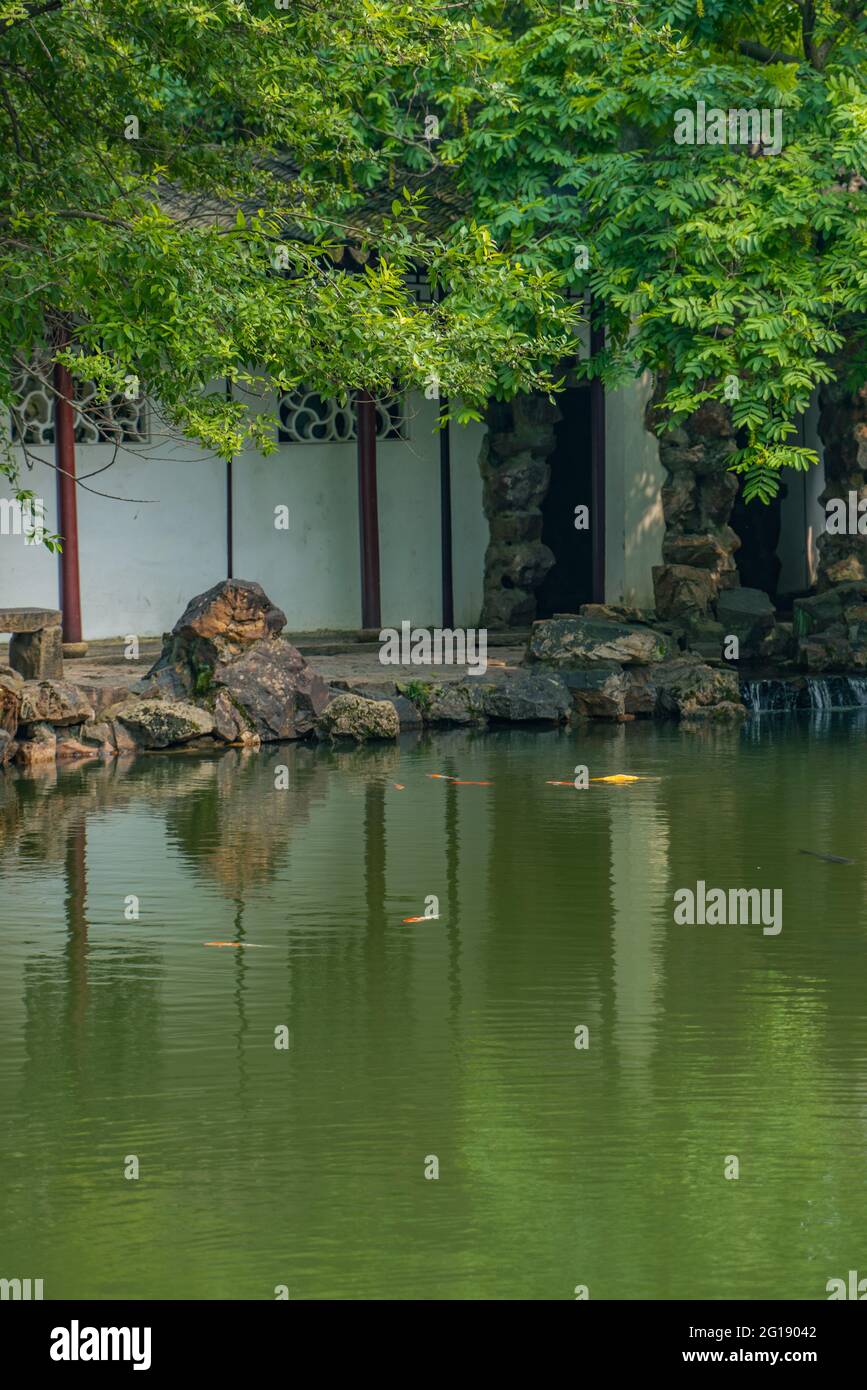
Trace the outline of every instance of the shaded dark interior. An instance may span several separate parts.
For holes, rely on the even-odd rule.
[[[591,393],[588,385],[567,389],[556,401],[563,417],[555,428],[556,446],[549,458],[551,479],[547,495],[542,505],[543,521],[542,540],[556,556],[556,563],[537,590],[537,616],[542,619],[558,612],[575,612],[581,604],[592,601],[592,529],[577,530],[575,508],[583,504],[590,510],[592,480],[591,457]]]
[[[742,489],[737,492],[730,523],[742,543],[735,555],[735,561],[742,586],[763,590],[775,603],[778,597],[778,587],[781,563],[777,553],[781,532],[781,509],[785,488],[783,484],[777,497],[766,505],[757,499],[748,504],[744,502]]]

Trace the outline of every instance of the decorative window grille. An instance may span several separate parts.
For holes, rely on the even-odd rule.
[[[417,303],[431,303],[433,297],[432,288],[423,270],[416,267],[410,270],[405,277],[405,282]]]
[[[143,397],[129,399],[122,393],[98,402],[94,383],[75,379],[74,384],[75,442],[82,444],[134,444],[147,442],[149,437],[147,407]],[[12,441],[33,446],[54,445],[54,410],[53,397],[43,378],[49,378],[50,366],[39,366],[43,379],[32,371],[20,370],[13,374],[13,386],[17,403],[11,410]]]
[[[342,442],[357,441],[357,392],[351,391],[345,399],[326,398],[313,391],[306,391],[302,388],[283,397],[278,406],[279,424],[278,441],[304,444]],[[398,441],[408,439],[408,424],[401,399],[396,396],[376,401],[376,438],[383,441]]]

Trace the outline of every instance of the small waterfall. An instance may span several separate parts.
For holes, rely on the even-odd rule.
[[[798,707],[799,690],[795,683],[779,679],[763,679],[741,681],[741,696],[744,704],[751,713],[781,713],[793,711]]]
[[[799,675],[789,679],[775,678],[741,681],[741,697],[748,710],[754,714],[814,711],[822,712],[854,709],[867,707],[867,676],[807,676]]]

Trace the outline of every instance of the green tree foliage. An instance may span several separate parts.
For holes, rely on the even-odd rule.
[[[867,298],[867,27],[862,4],[835,0],[684,0],[640,4],[633,0],[516,0],[515,4],[478,3],[470,41],[480,78],[472,101],[453,116],[454,135],[445,154],[458,162],[476,214],[503,250],[519,253],[528,266],[558,273],[563,286],[591,291],[607,326],[607,351],[588,371],[599,371],[610,384],[649,367],[661,382],[664,412],[675,424],[710,398],[728,400],[744,446],[735,459],[749,497],[773,497],[782,467],[807,468],[816,456],[792,442],[814,387],[846,372],[864,381]],[[780,112],[782,148],[774,154],[754,143],[677,143],[678,113],[701,103],[724,110]],[[437,96],[444,107],[464,103],[443,84]]]
[[[418,176],[439,165],[425,132],[419,74],[447,69],[459,53],[471,71],[471,17],[433,0],[377,4],[372,0],[0,0],[0,406],[13,404],[12,375],[45,344],[82,379],[96,380],[103,394],[139,388],[154,398],[169,423],[226,457],[252,441],[266,451],[273,446],[273,422],[238,399],[228,403],[219,383],[230,377],[255,398],[270,386],[391,390],[394,384],[436,383],[476,413],[489,395],[550,386],[549,368],[570,345],[576,316],[562,301],[554,276],[499,251],[487,229],[469,222],[448,241],[437,234]],[[406,270],[419,263],[429,265],[438,300],[419,307],[405,287]],[[339,273],[329,256],[347,238],[374,253],[357,275]],[[358,207],[372,190],[387,194],[374,224]],[[389,130],[401,133],[392,153],[379,127],[384,110]],[[15,476],[11,451],[4,470]]]

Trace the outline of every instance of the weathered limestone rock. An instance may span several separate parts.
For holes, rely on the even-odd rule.
[[[404,696],[399,695],[389,699],[397,713],[401,732],[416,730],[421,728],[424,723],[420,712],[413,702]]]
[[[477,683],[461,683],[449,683],[444,686],[431,686],[428,697],[418,702],[425,724],[466,725],[484,724],[486,720],[484,709],[484,692]]]
[[[524,626],[536,616],[536,591],[554,564],[553,553],[541,542],[542,524],[541,506],[551,481],[548,457],[555,447],[554,426],[561,417],[558,409],[540,395],[524,395],[505,403],[492,403],[488,411],[488,430],[480,455],[485,513],[490,523],[490,538],[485,561],[484,596],[481,625],[494,628]]]
[[[767,662],[781,669],[791,665],[795,654],[795,644],[793,638],[793,625],[789,623],[776,623],[774,627],[764,635],[758,645],[757,654],[760,660]]]
[[[307,663],[296,648],[278,638],[258,643],[233,662],[220,664],[213,669],[214,684],[224,687],[263,741],[303,738],[313,732],[316,722],[332,698],[332,693],[323,679]]]
[[[718,587],[711,572],[705,569],[692,566],[670,564],[653,567],[652,574],[657,613],[661,619],[670,619],[696,616],[705,617],[709,615],[711,605],[717,594]]]
[[[17,761],[26,766],[31,766],[47,763],[54,763],[56,756],[57,741],[54,729],[50,725],[43,723],[35,723],[32,728],[29,738],[20,742],[16,757]]]
[[[482,700],[484,712],[491,721],[506,722],[559,724],[566,721],[572,706],[570,691],[563,679],[558,676],[536,672],[518,674],[483,689]]]
[[[139,753],[142,747],[146,746],[143,738],[139,738],[131,729],[126,727],[117,717],[108,721],[111,739],[113,743],[115,752],[120,756],[133,756]]]
[[[192,704],[160,700],[146,700],[122,706],[117,721],[132,731],[137,741],[145,747],[159,749],[186,742],[214,732],[214,719],[208,712]]]
[[[797,661],[801,667],[812,673],[833,672],[843,672],[853,669],[856,665],[853,649],[846,637],[827,631],[800,638],[797,644]]]
[[[793,607],[794,634],[798,637],[803,637],[846,623],[846,611],[867,601],[867,582],[851,582],[831,588],[826,588],[823,592],[804,598],[795,599]]]
[[[664,389],[662,381],[647,411],[646,427],[659,436],[659,459],[668,474],[661,493],[666,532],[663,547],[664,565],[653,572],[658,616],[690,619],[706,615],[719,590],[737,587],[738,579],[734,555],[741,542],[729,524],[739,482],[729,470],[736,442],[728,408],[723,403],[708,401],[678,428],[670,429],[660,417],[656,404]],[[706,577],[700,580],[689,571],[704,571]]]
[[[87,721],[82,725],[80,738],[83,744],[104,756],[111,756],[117,752],[117,747],[113,736],[111,723],[106,720]]]
[[[99,757],[99,749],[63,731],[57,735],[56,758],[61,760]]]
[[[630,625],[634,624],[655,627],[657,623],[656,613],[652,610],[645,610],[623,605],[596,603],[586,603],[579,607],[579,616],[604,621]],[[572,618],[574,614],[562,614],[555,613],[553,618]]]
[[[624,712],[637,716],[653,716],[656,711],[658,692],[654,679],[654,673],[659,667],[648,667],[633,666],[624,669],[625,688],[624,703]]]
[[[867,383],[851,393],[841,381],[825,385],[820,392],[819,434],[822,438],[826,485],[819,500],[824,504],[836,497],[848,502],[849,492],[855,492],[859,499],[867,497]],[[825,532],[818,537],[819,564],[818,583],[820,591],[839,583],[867,581],[867,536],[857,534],[836,535]]]
[[[227,662],[254,644],[278,635],[286,623],[285,614],[272,603],[258,583],[230,578],[220,582],[204,593],[193,598],[172,630],[173,635],[195,647],[207,658],[207,665],[214,664],[215,657]]]
[[[590,718],[620,719],[626,712],[627,676],[623,668],[614,665],[607,667],[598,667],[566,672],[563,678],[571,694],[575,713],[580,716]],[[650,668],[630,667],[629,672],[645,671]]]
[[[529,590],[537,589],[556,562],[553,552],[539,541],[501,542],[491,557],[487,575],[499,588]]]
[[[212,710],[216,735],[227,742],[237,742],[241,740],[243,735],[251,732],[248,721],[240,712],[226,689],[219,689],[215,697]]]
[[[15,673],[4,674],[8,668],[0,668],[0,729],[9,736],[5,744],[8,757],[8,745],[14,736],[20,720],[23,683]],[[0,749],[0,765],[4,760],[3,753]]]
[[[22,723],[43,722],[58,726],[80,724],[94,718],[94,709],[78,687],[63,680],[46,679],[38,681],[25,681],[22,688],[22,700],[20,718]]]
[[[733,635],[738,638],[742,653],[755,653],[764,639],[773,629],[775,621],[775,608],[768,595],[761,590],[745,587],[722,591],[719,595],[717,603],[717,619],[722,625],[726,636]]]
[[[548,619],[534,623],[529,640],[527,660],[564,668],[578,668],[598,665],[625,664],[650,664],[663,661],[674,653],[672,643],[665,634],[644,626],[633,627],[576,616]]]
[[[663,559],[667,564],[688,566],[708,570],[717,582],[718,587],[733,587],[737,582],[737,572],[733,553],[740,547],[740,540],[733,530],[726,526],[718,533],[707,532],[700,534],[668,534],[663,543]]]
[[[129,700],[135,698],[134,691],[127,685],[107,685],[84,681],[76,681],[76,687],[87,702],[94,709],[94,717],[98,717],[111,706],[124,703]]]
[[[684,656],[654,668],[653,679],[657,689],[657,713],[682,719],[711,718],[727,719],[745,717],[746,711],[740,699],[739,679],[736,671],[725,668],[713,668],[692,657]]]
[[[398,713],[389,700],[373,700],[344,692],[333,698],[317,720],[317,732],[321,737],[340,738],[351,738],[359,743],[374,739],[395,739],[400,733],[400,724]]]
[[[10,637],[9,664],[27,680],[63,679],[63,667],[62,635],[60,626],[48,626],[32,632],[16,632]]]
[[[333,693],[295,648],[277,635],[285,624],[285,615],[270,601],[258,583],[227,579],[193,600],[163,643],[162,654],[140,685],[145,696],[200,700],[210,709],[215,703],[222,688],[238,716],[236,720],[224,699],[214,717],[222,738],[238,729],[229,741],[248,732],[258,734],[262,742],[308,737]]]
[[[9,732],[4,728],[0,727],[0,769],[8,762],[11,762],[17,749],[18,745]]]

